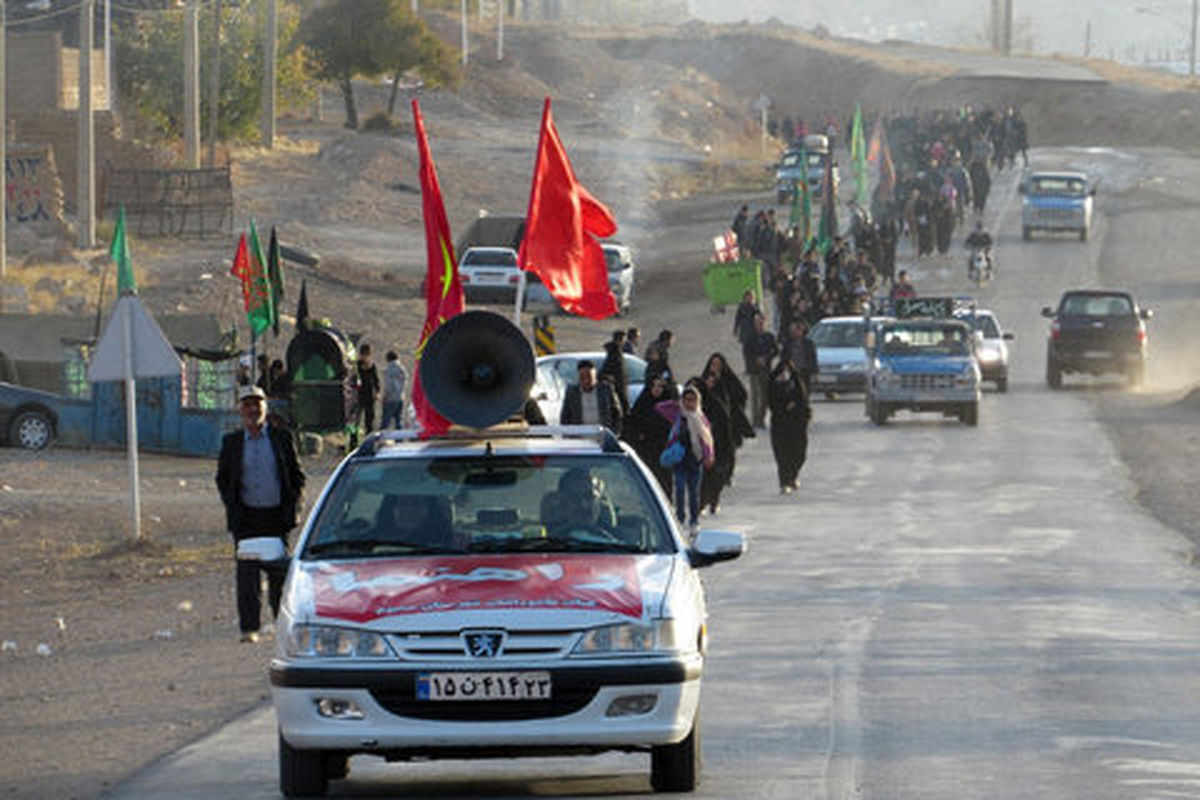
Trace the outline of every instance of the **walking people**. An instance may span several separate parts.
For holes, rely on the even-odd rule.
[[[754,333],[742,348],[750,386],[751,421],[754,428],[764,428],[767,408],[767,385],[769,378],[770,363],[778,351],[774,335],[767,331],[765,318],[761,312],[754,316]]]
[[[268,602],[273,613],[277,615],[287,571],[287,533],[297,525],[305,476],[299,464],[291,432],[267,423],[267,400],[265,392],[257,386],[246,386],[239,391],[239,411],[244,428],[223,436],[215,481],[225,509],[227,527],[235,542],[237,605],[241,642],[258,642],[261,611],[261,574],[266,573],[268,580]]]
[[[389,350],[386,355],[386,361],[381,402],[382,409],[381,422],[381,429],[400,428],[404,427],[404,417],[403,408],[407,376],[407,372],[399,360],[397,353]]]
[[[789,494],[798,488],[798,475],[806,460],[808,443],[808,427],[811,416],[808,390],[803,380],[788,360],[781,360],[771,373],[770,394],[771,422],[770,430],[772,446],[781,494]]]
[[[355,367],[356,375],[354,423],[357,428],[351,443],[352,448],[357,444],[359,431],[363,435],[370,433],[374,426],[375,416],[375,402],[380,390],[380,380],[378,370],[372,359],[372,352],[369,344],[362,344],[359,348],[359,358]],[[360,419],[362,423],[361,430],[357,427]]]
[[[622,438],[630,444],[643,462],[655,476],[667,497],[672,495],[673,470],[660,464],[660,456],[667,443],[672,425],[656,409],[657,404],[665,400],[677,399],[675,386],[661,375],[647,374],[648,383],[633,405],[622,426]]]
[[[721,493],[732,481],[735,463],[736,437],[731,413],[723,394],[717,389],[717,376],[709,372],[700,379],[693,379],[700,394],[700,398],[710,424],[714,453],[714,462],[704,473],[700,489],[700,504],[711,516],[719,512]]]
[[[676,443],[682,447],[682,457],[673,465],[674,481],[674,498],[676,517],[681,525],[686,523],[692,536],[698,531],[698,521],[700,509],[700,487],[703,473],[714,465],[714,441],[708,418],[702,409],[700,393],[696,385],[689,383],[679,400],[664,400],[656,404],[655,409],[672,424],[666,448]]]

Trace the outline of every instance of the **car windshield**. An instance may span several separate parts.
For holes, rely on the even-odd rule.
[[[968,351],[965,330],[958,326],[927,326],[897,326],[884,329],[882,336],[882,354],[890,356],[967,355]]]
[[[481,250],[473,249],[467,251],[461,262],[463,266],[480,265],[512,267],[517,267],[517,259],[514,251],[501,249],[495,250]]]
[[[1063,300],[1060,313],[1069,316],[1126,316],[1134,314],[1132,303],[1128,297],[1120,295],[1078,295],[1069,295]]]
[[[864,346],[865,323],[858,321],[853,322],[833,323],[819,323],[813,328],[810,338],[817,347],[844,347],[851,348]]]
[[[616,455],[480,456],[445,458],[383,459],[349,463],[324,503],[304,548],[301,558],[351,558],[499,552],[669,553],[677,548],[650,484],[630,458]]]
[[[793,151],[785,154],[780,164],[781,167],[786,168],[791,168],[800,165],[800,160],[801,152]]]
[[[1036,177],[1031,180],[1030,192],[1034,194],[1041,195],[1083,196],[1086,192],[1086,186],[1083,180],[1073,178],[1053,177]]]
[[[604,249],[604,253],[607,270],[611,273],[621,271],[623,267],[623,263],[620,252],[615,250]]]
[[[962,317],[965,321],[971,325],[973,329],[981,332],[984,338],[992,339],[1001,337],[1001,333],[994,317],[988,314],[975,314]]]

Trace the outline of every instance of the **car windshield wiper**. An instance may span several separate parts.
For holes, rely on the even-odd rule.
[[[618,540],[564,536],[547,536],[506,540],[495,540],[473,543],[471,551],[568,552],[613,553],[624,553],[643,554],[647,552],[642,546]]]

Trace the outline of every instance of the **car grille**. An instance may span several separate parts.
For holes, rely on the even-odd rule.
[[[1035,213],[1035,217],[1038,222],[1050,222],[1071,223],[1078,222],[1080,215],[1080,210],[1072,208],[1047,208],[1045,209],[1038,209]]]
[[[389,636],[389,642],[401,658],[406,660],[475,666],[498,665],[516,661],[526,661],[532,658],[561,658],[566,656],[579,637],[578,631],[507,631],[501,653],[493,658],[481,659],[468,656],[460,633],[456,630],[415,633]]]
[[[901,389],[918,390],[933,390],[952,389],[955,384],[955,376],[943,374],[906,374],[901,376]]]
[[[510,721],[561,717],[577,712],[591,702],[598,692],[598,687],[561,688],[555,685],[553,700],[509,701],[472,701],[468,702],[415,700],[415,687],[397,691],[371,690],[372,697],[380,706],[393,714],[410,718],[441,721]]]

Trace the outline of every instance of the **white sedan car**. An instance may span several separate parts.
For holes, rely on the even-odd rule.
[[[470,247],[462,254],[459,264],[459,272],[466,301],[474,303],[514,303],[519,282],[518,254],[514,249],[506,247]]]
[[[1009,352],[1008,343],[1015,338],[1013,333],[1002,330],[996,317],[991,310],[978,310],[960,312],[957,316],[971,326],[975,334],[974,343],[974,354],[980,368],[982,380],[994,382],[998,392],[1003,393],[1007,391],[1009,367]]]
[[[589,754],[613,750],[649,753],[651,786],[658,791],[692,791],[700,778],[699,707],[706,646],[706,603],[697,568],[741,556],[745,541],[740,533],[701,531],[687,543],[652,475],[631,450],[603,428],[594,427],[495,429],[422,440],[414,431],[376,433],[334,471],[301,534],[286,584],[270,678],[279,731],[279,782],[284,797],[320,795],[350,771],[350,756],[365,754],[391,761]]]
[[[599,371],[605,359],[605,353],[601,351],[560,353],[539,357],[537,363],[539,379],[534,389],[536,393],[545,382],[541,376],[544,368],[552,369],[562,383],[564,395],[566,387],[578,384],[578,362],[585,360],[591,361]],[[631,408],[643,390],[645,386],[647,362],[638,356],[626,353],[623,357],[626,375],[626,397]],[[559,418],[548,413],[553,407],[543,402],[539,395],[535,395],[549,424],[556,424]],[[561,400],[557,408],[561,410]]]

